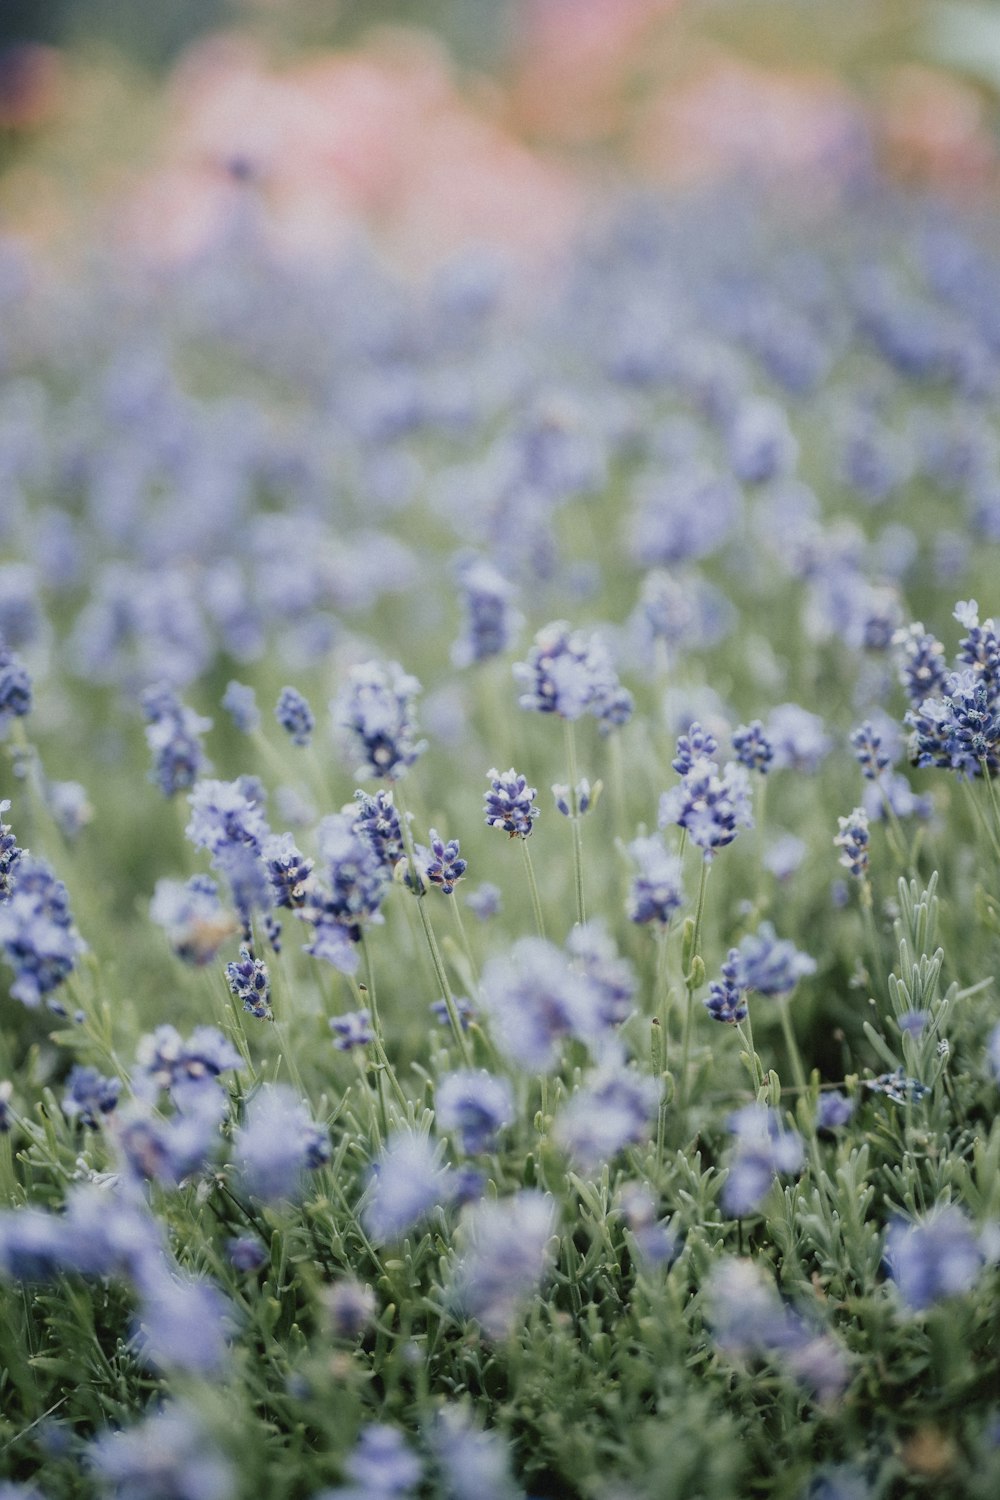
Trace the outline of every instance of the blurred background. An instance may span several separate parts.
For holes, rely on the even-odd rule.
[[[140,7],[132,0],[6,0],[0,10],[0,224],[56,255],[73,255],[97,233],[153,259],[193,256],[249,214],[280,255],[327,256],[363,227],[401,264],[424,268],[468,242],[491,241],[528,256],[558,247],[621,182],[680,188],[750,172],[787,184],[808,173],[810,195],[834,192],[872,171],[980,200],[995,195],[999,181],[1000,6],[985,0],[487,0],[178,0]]]

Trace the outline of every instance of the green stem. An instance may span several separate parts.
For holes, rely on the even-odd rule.
[[[478,974],[477,965],[467,933],[466,927],[457,895],[453,894],[450,899],[459,934],[460,944],[469,963],[473,980],[478,984]]]
[[[987,761],[984,756],[981,762],[982,777],[987,786],[993,816],[994,846],[998,844],[997,834],[1000,830],[1000,807],[993,778],[990,774]]]
[[[788,1005],[787,997],[781,996],[777,999],[784,1038],[796,1086],[799,1090],[806,1091],[807,1085],[803,1063],[796,1039],[792,1028]]]
[[[575,739],[575,726],[572,720],[564,719],[564,735],[566,747],[570,793],[571,820],[573,829],[574,875],[577,921],[582,926],[586,923],[583,882],[582,834],[577,803],[577,788],[579,781]]]
[[[395,799],[399,814],[411,885],[416,900],[417,908],[434,969],[436,978],[442,994],[454,1036],[467,1066],[473,1067],[473,1059],[470,1045],[462,1026],[441,953],[437,943],[426,907],[425,888],[417,866],[414,844],[406,809],[397,789]]]
[[[375,1040],[373,1046],[381,1069],[384,1073],[400,1106],[405,1113],[408,1106],[408,1100],[400,1085],[385,1048],[381,1022],[378,1010],[371,950],[366,937],[362,935],[361,944],[364,955],[368,982],[367,995]]]
[[[518,841],[521,846],[537,932],[540,938],[545,939],[546,934],[539,893],[531,858],[525,838],[519,836]]]
[[[1000,860],[1000,843],[995,826],[986,817],[976,797],[970,782],[963,776],[961,780],[967,798],[973,811],[974,817],[985,831],[998,860]]]
[[[679,1078],[680,1102],[682,1108],[687,1104],[687,1081],[695,990],[697,986],[695,979],[695,964],[699,956],[706,892],[710,861],[702,859],[691,947],[690,966],[685,977],[686,1003],[683,1024]]]
[[[745,1020],[746,1032],[743,1028],[744,1023],[736,1022],[736,1028],[748,1056],[751,1075],[755,1096],[759,1094],[764,1085],[764,1077],[762,1065],[755,1049],[752,1031],[749,1009]]]

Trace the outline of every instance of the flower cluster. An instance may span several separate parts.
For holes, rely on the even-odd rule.
[[[706,861],[710,861],[718,851],[734,841],[740,829],[754,826],[747,769],[737,762],[729,762],[721,773],[716,762],[704,757],[693,759],[679,785],[662,794],[659,807],[659,824],[661,828],[675,824],[686,830],[691,842],[701,848]]]
[[[572,722],[587,713],[597,718],[603,728],[609,729],[627,722],[632,712],[631,696],[620,683],[601,637],[574,630],[565,621],[556,621],[539,630],[526,660],[514,664],[513,671],[516,683],[521,690],[518,701],[522,708],[542,713],[553,713]]]
[[[421,688],[417,679],[403,670],[398,663],[371,661],[352,668],[343,689],[331,706],[335,725],[345,736],[348,749],[357,762],[357,775],[394,781],[400,779],[415,762],[426,747],[426,742],[417,740],[414,701]]]
[[[528,787],[526,778],[511,769],[502,775],[495,767],[487,772],[491,782],[491,789],[486,795],[484,806],[485,819],[487,826],[500,828],[512,837],[526,838],[531,834],[534,821],[539,815],[539,810],[533,801],[538,789]]]

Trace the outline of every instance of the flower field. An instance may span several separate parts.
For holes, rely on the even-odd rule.
[[[0,1496],[140,1500],[515,1499],[890,1500],[995,1496],[999,1485],[1000,1013],[994,981],[1000,932],[1000,486],[1000,271],[993,220],[862,174],[821,211],[748,186],[625,196],[542,267],[480,247],[406,280],[364,243],[307,269],[278,256],[249,213],[192,261],[148,267],[106,249],[70,278],[4,244],[0,274]]]

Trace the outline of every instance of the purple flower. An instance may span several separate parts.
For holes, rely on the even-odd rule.
[[[807,852],[807,846],[805,842],[793,834],[785,832],[779,834],[766,845],[762,857],[762,864],[776,879],[783,882],[789,880],[799,868]]]
[[[629,1068],[609,1067],[594,1074],[575,1093],[556,1118],[553,1134],[555,1140],[584,1172],[592,1173],[614,1158],[628,1145],[637,1145],[646,1139],[660,1099],[660,1087],[657,1080]]]
[[[355,1340],[372,1324],[376,1310],[376,1297],[371,1288],[350,1277],[345,1277],[331,1285],[324,1293],[323,1301],[334,1335],[342,1339]]]
[[[5,737],[13,719],[29,715],[32,705],[32,685],[29,673],[17,655],[0,645],[0,740]]]
[[[510,1469],[511,1457],[506,1441],[498,1432],[483,1430],[476,1425],[470,1413],[461,1407],[450,1405],[437,1411],[430,1435],[430,1447],[443,1481],[442,1493],[449,1500],[521,1500],[523,1493],[513,1480]]]
[[[435,1094],[435,1113],[437,1128],[443,1133],[456,1135],[464,1155],[475,1155],[493,1150],[500,1130],[514,1118],[514,1101],[510,1083],[483,1070],[467,1069],[445,1075],[438,1084]]]
[[[683,905],[684,898],[682,865],[678,857],[667,849],[661,837],[657,835],[634,839],[627,848],[637,870],[630,887],[626,909],[629,920],[640,925],[653,924],[665,927],[674,913]]]
[[[85,946],[73,923],[66,887],[43,861],[25,853],[18,863],[13,889],[0,904],[0,941],[6,961],[16,975],[9,993],[30,1008],[34,1008],[63,982],[72,971]]]
[[[940,1299],[969,1292],[978,1278],[986,1259],[982,1243],[964,1212],[954,1205],[947,1205],[933,1211],[923,1219],[911,1224],[898,1221],[890,1227],[886,1242],[886,1261],[890,1275],[905,1303],[914,1310],[923,1310]]]
[[[816,961],[809,956],[797,950],[789,940],[778,938],[771,922],[762,922],[754,934],[748,934],[741,940],[738,950],[738,980],[743,987],[771,997],[787,993],[794,988],[800,978],[813,974],[816,969]]]
[[[185,830],[187,839],[197,847],[206,848],[214,858],[227,849],[245,847],[258,856],[269,831],[263,808],[264,791],[259,782],[252,777],[241,777],[234,781],[202,780],[197,783],[188,800],[191,807],[191,817]]]
[[[521,626],[522,618],[513,606],[514,588],[492,563],[482,557],[466,555],[457,560],[455,571],[464,614],[464,627],[462,635],[452,648],[452,662],[457,667],[462,668],[502,653],[510,647]]]
[[[749,399],[740,404],[731,422],[728,437],[728,457],[736,478],[746,484],[762,484],[779,476],[793,472],[798,458],[799,444],[791,432],[786,412],[777,403],[763,399]]]
[[[565,949],[574,966],[585,978],[592,992],[594,1007],[599,1023],[611,1027],[622,1023],[631,1014],[637,986],[635,975],[628,960],[620,957],[615,943],[599,918],[573,928],[566,940]]]
[[[850,734],[850,741],[865,778],[874,781],[891,765],[891,757],[882,749],[882,737],[871,722],[867,720]]]
[[[259,1019],[268,1020],[273,1018],[270,1002],[270,990],[269,975],[266,963],[255,957],[247,945],[241,945],[238,960],[227,963],[225,972],[230,989],[234,996],[243,1003],[244,1010]]]
[[[912,707],[917,708],[926,698],[940,696],[945,690],[948,677],[944,648],[941,642],[925,631],[921,623],[913,623],[908,627],[896,631],[891,642],[896,657],[899,675]]]
[[[83,828],[92,820],[94,813],[85,788],[77,781],[46,781],[43,789],[46,805],[61,833],[70,841],[75,840]]]
[[[140,1290],[140,1303],[133,1343],[145,1363],[206,1376],[218,1375],[225,1366],[228,1350],[227,1336],[233,1319],[231,1305],[215,1285],[207,1280],[185,1277],[163,1266],[143,1277]]]
[[[186,1098],[184,1111],[165,1119],[141,1102],[125,1111],[118,1111],[115,1139],[125,1165],[132,1177],[144,1180],[154,1180],[168,1186],[176,1186],[203,1168],[221,1145],[219,1104],[225,1102],[201,1090],[201,1104],[194,1096]]]
[[[486,772],[491,781],[491,789],[486,795],[484,806],[485,822],[489,827],[499,827],[511,837],[527,837],[532,833],[533,822],[539,815],[539,808],[532,802],[538,791],[534,788],[528,787],[526,778],[511,769],[502,775],[495,767]]]
[[[763,775],[767,773],[774,759],[774,750],[761,720],[755,718],[747,725],[740,725],[732,734],[732,746],[734,755],[737,761],[749,770],[755,770]]]
[[[462,1031],[467,1030],[469,1024],[475,1017],[475,1010],[468,998],[457,994],[453,998]],[[436,1019],[438,1024],[446,1028],[450,1026],[451,1020],[446,1001],[442,998],[431,1003],[429,1009]]]
[[[335,1046],[338,1050],[347,1051],[370,1044],[376,1037],[371,1024],[371,1017],[368,1010],[361,1010],[330,1018],[329,1025],[335,1037]]]
[[[728,1354],[742,1360],[773,1359],[817,1400],[824,1402],[836,1400],[843,1392],[851,1376],[847,1358],[840,1345],[831,1336],[816,1329],[782,1299],[764,1271],[751,1261],[728,1258],[717,1263],[710,1276],[707,1289],[710,1322],[717,1346]]]
[[[223,1072],[242,1069],[245,1065],[238,1051],[217,1028],[206,1026],[196,1027],[186,1041],[171,1024],[164,1024],[142,1037],[137,1048],[135,1067],[133,1071],[133,1087],[142,1097],[153,1098],[161,1091],[213,1083]]]
[[[150,906],[150,915],[153,922],[164,929],[171,947],[176,955],[189,964],[203,965],[214,959],[222,943],[238,929],[233,914],[223,907],[219,899],[217,883],[207,875],[196,875],[184,883],[172,880],[158,880]]]
[[[863,808],[855,808],[848,817],[838,817],[839,832],[832,841],[841,851],[838,862],[850,870],[855,877],[861,878],[867,875],[869,864],[869,820]]]
[[[105,1077],[94,1068],[77,1065],[72,1068],[67,1079],[67,1090],[62,1102],[62,1108],[68,1118],[92,1129],[98,1129],[102,1116],[111,1113],[116,1106],[122,1083],[118,1078]]]
[[[412,705],[421,687],[416,678],[408,674],[395,662],[385,664],[371,661],[352,668],[347,683],[331,706],[335,726],[345,733],[350,753],[358,759],[357,775],[396,780],[402,777],[426,747],[426,742],[416,740],[416,724]]]
[[[418,847],[418,862],[422,875],[429,883],[438,887],[445,896],[453,894],[457,883],[463,877],[468,863],[459,854],[459,841],[454,839],[445,841],[439,837],[435,829],[429,831],[430,850]]]
[[[261,718],[253,688],[234,680],[229,682],[221,701],[221,706],[230,716],[236,728],[247,735],[259,729]]]
[[[554,713],[565,719],[574,720],[589,712],[607,726],[624,723],[631,714],[631,699],[619,682],[606,648],[598,635],[587,635],[558,620],[539,630],[526,661],[513,664],[513,676],[521,691],[518,701],[521,708],[542,713]]]
[[[814,773],[832,747],[832,741],[825,729],[821,718],[793,703],[786,703],[775,708],[771,714],[765,731],[773,749],[772,769],[793,769],[806,774]]]
[[[250,1234],[231,1238],[226,1243],[226,1250],[229,1261],[238,1272],[252,1274],[262,1269],[268,1262],[269,1257],[267,1249],[259,1237],[255,1235]]]
[[[330,1153],[326,1132],[312,1120],[306,1105],[286,1086],[266,1083],[247,1102],[245,1122],[233,1133],[233,1157],[246,1191],[267,1203],[294,1200],[301,1194],[305,1171],[320,1166]]]
[[[712,758],[718,748],[718,740],[696,720],[691,723],[687,733],[678,737],[675,757],[672,762],[672,767],[679,775],[684,776],[690,771],[696,760]]]
[[[10,825],[2,822],[2,816],[0,816],[0,903],[8,897],[12,889],[16,867],[24,852],[17,844]],[[11,805],[9,800],[1,800],[0,805],[0,815],[9,810]]]
[[[847,1124],[854,1113],[854,1102],[838,1090],[821,1092],[817,1104],[815,1122],[817,1131],[833,1131]]]
[[[263,840],[261,851],[267,878],[270,884],[275,907],[295,910],[299,908],[307,901],[309,877],[314,867],[314,861],[301,853],[290,831],[280,834],[270,834]]]
[[[734,842],[740,828],[753,826],[749,783],[746,768],[734,762],[729,762],[721,776],[716,762],[699,757],[693,761],[680,784],[662,795],[659,810],[660,828],[672,823],[686,829],[690,840],[703,850],[705,861],[711,860],[718,850]]]
[[[309,744],[315,725],[315,718],[307,700],[295,687],[285,686],[281,691],[274,711],[277,722],[289,735],[296,746],[304,747]]]
[[[146,737],[154,762],[150,776],[167,798],[191,788],[207,765],[200,738],[211,728],[211,721],[200,716],[181,702],[173,690],[164,684],[144,691],[140,700],[146,723]]]
[[[369,842],[380,864],[390,872],[404,855],[404,838],[399,813],[395,807],[392,790],[380,789],[373,796],[361,790],[356,791],[354,795],[357,806],[353,825],[354,831]]]
[[[483,882],[473,891],[466,894],[465,899],[465,904],[480,921],[486,921],[499,913],[502,902],[502,895],[500,889],[494,884],[490,882]]]
[[[502,1053],[521,1068],[531,1072],[549,1072],[557,1066],[565,1040],[573,1036],[599,1051],[609,1042],[609,1025],[602,1011],[603,995],[556,946],[538,938],[524,938],[515,943],[509,953],[489,959],[482,972],[481,999],[495,1040]]]
[[[306,901],[299,916],[315,925],[317,936],[308,950],[342,967],[336,956],[341,949],[328,946],[337,931],[352,943],[358,942],[366,925],[382,921],[380,907],[388,888],[389,874],[375,852],[371,842],[356,831],[354,817],[349,813],[330,815],[321,820],[316,834],[323,879],[312,878]],[[354,961],[350,961],[348,972],[353,972]]]
[[[740,1023],[746,1017],[748,1010],[746,999],[747,989],[741,981],[739,948],[730,948],[726,961],[721,965],[721,979],[712,981],[709,986],[709,993],[704,1002],[709,1014],[717,1021],[730,1024]]]
[[[408,1447],[401,1433],[386,1424],[370,1424],[361,1431],[355,1448],[345,1463],[345,1472],[358,1488],[358,1494],[385,1500],[411,1493],[421,1480],[422,1463]]]
[[[87,1458],[103,1493],[121,1500],[231,1500],[236,1492],[236,1476],[232,1464],[205,1431],[195,1409],[178,1403],[165,1406],[139,1424],[124,1430],[103,1432],[92,1444]]]
[[[912,729],[910,752],[917,765],[952,769],[970,778],[979,775],[984,762],[989,775],[1000,771],[1000,682],[988,683],[971,669],[949,676],[945,697],[925,699],[918,708],[908,711],[905,721]]]
[[[801,1138],[795,1131],[785,1128],[777,1112],[755,1103],[744,1107],[732,1115],[727,1123],[736,1140],[721,1198],[724,1211],[733,1217],[742,1217],[757,1210],[779,1173],[794,1173],[801,1167],[804,1153]]]
[[[440,1165],[438,1152],[425,1136],[404,1129],[390,1137],[374,1165],[361,1215],[365,1227],[377,1245],[397,1240],[451,1197],[448,1170]]]
[[[456,1305],[469,1316],[475,1318],[490,1337],[501,1338],[513,1332],[529,1300],[544,1277],[550,1258],[550,1241],[555,1230],[555,1207],[550,1197],[528,1189],[505,1199],[480,1201],[464,1213],[459,1229],[459,1252],[451,1280],[451,1295]]]

